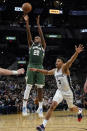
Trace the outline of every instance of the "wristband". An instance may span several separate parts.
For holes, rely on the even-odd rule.
[[[12,70],[12,75],[18,75],[18,72],[14,70]]]

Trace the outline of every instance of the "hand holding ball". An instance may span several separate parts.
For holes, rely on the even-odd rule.
[[[28,13],[32,10],[32,7],[30,3],[25,3],[22,5],[22,9],[26,15]]]

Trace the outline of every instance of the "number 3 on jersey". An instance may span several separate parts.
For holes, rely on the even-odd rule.
[[[34,50],[34,51],[33,55],[38,56],[39,56],[40,52],[39,50]]]
[[[58,83],[61,84],[61,80],[58,80]]]

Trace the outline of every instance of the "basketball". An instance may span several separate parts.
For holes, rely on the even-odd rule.
[[[23,12],[27,14],[28,13],[32,10],[32,5],[29,3],[24,3],[22,6],[22,10],[25,11]]]

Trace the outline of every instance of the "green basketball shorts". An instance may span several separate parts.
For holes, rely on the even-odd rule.
[[[43,85],[44,87],[45,83],[45,77],[42,73],[38,72],[34,72],[29,70],[29,68],[32,68],[43,69],[43,66],[41,65],[29,64],[27,68],[26,79],[27,84],[35,85],[33,84],[39,85]]]

